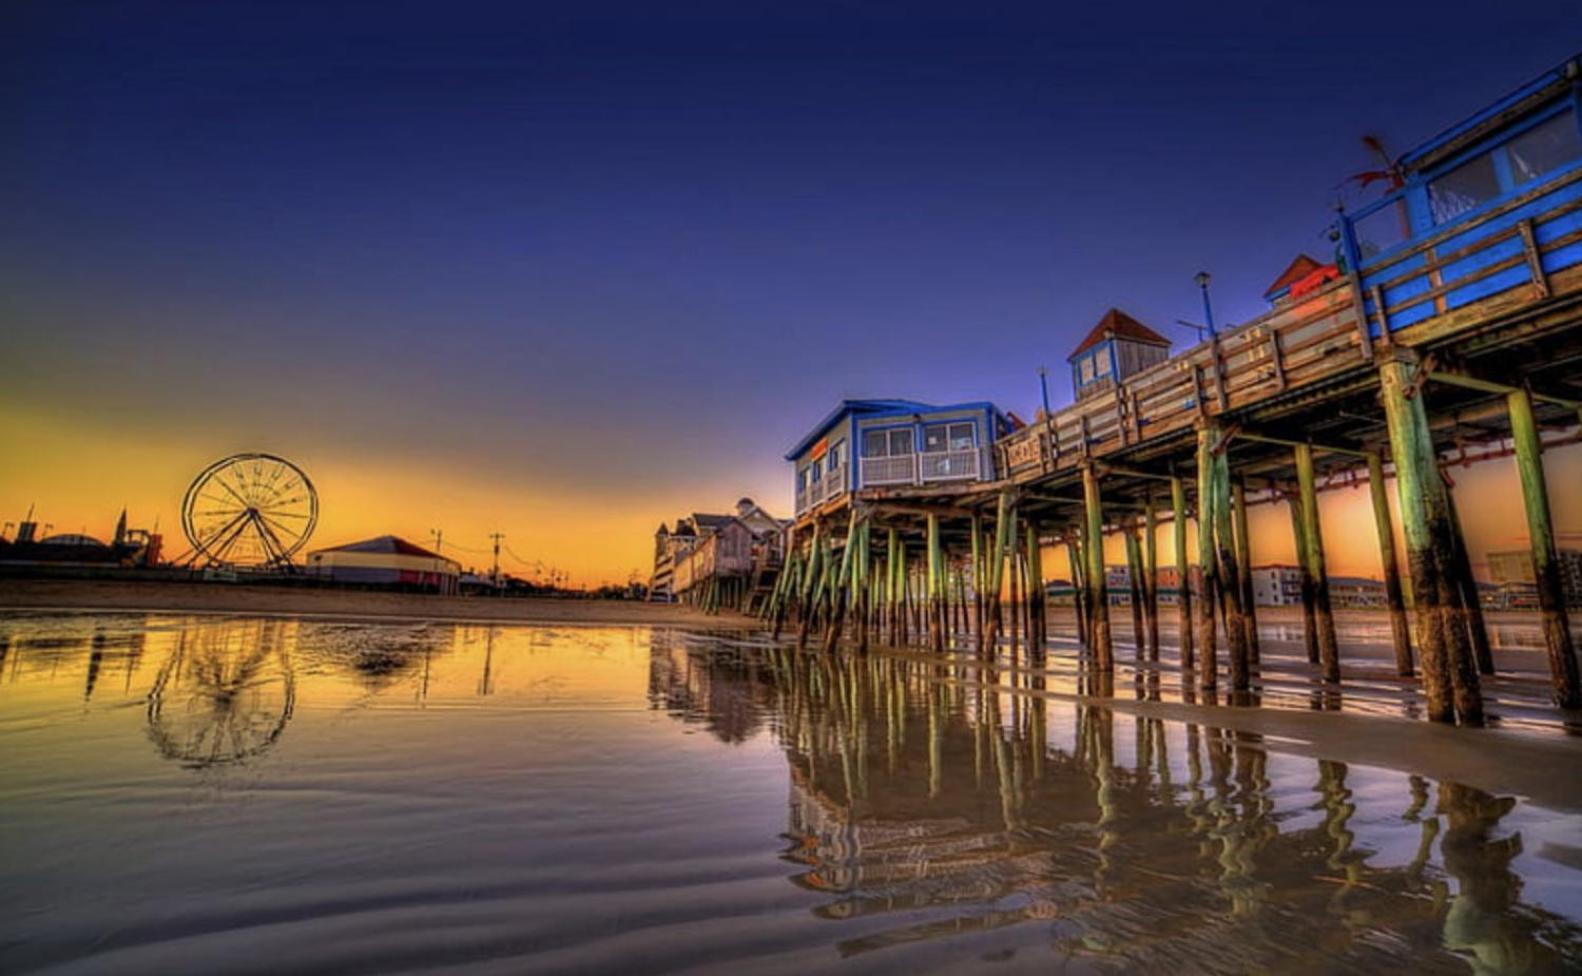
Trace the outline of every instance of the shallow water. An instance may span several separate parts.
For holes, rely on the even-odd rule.
[[[1322,972],[1559,972],[1582,968],[1582,820],[1453,783],[1282,753],[1278,740],[1023,694],[1057,678],[876,655],[859,661],[796,654],[758,639],[648,630],[309,621],[189,616],[3,614],[0,633],[0,972],[192,973],[425,971],[526,972],[749,972],[1021,971]]]

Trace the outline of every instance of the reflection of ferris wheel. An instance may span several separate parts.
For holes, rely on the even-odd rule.
[[[294,676],[281,621],[203,624],[181,635],[178,646],[157,673],[146,704],[148,734],[162,755],[193,769],[240,764],[265,752],[281,737],[295,709]]]
[[[231,566],[290,566],[291,556],[306,543],[319,517],[316,491],[304,472],[289,461],[270,454],[246,453],[224,458],[202,471],[188,488],[182,504],[182,523],[195,563]]]

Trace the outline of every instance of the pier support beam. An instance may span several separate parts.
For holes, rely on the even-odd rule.
[[[1183,480],[1178,476],[1172,476],[1170,480],[1173,517],[1173,542],[1178,576],[1177,588],[1179,661],[1183,669],[1193,669],[1195,662],[1192,624],[1193,618],[1192,607],[1191,567],[1187,549],[1187,510]]]
[[[1414,673],[1410,636],[1395,549],[1392,519],[1384,482],[1382,458],[1376,451],[1367,455],[1370,491],[1378,541],[1397,672],[1398,676],[1409,677]]]
[[[1450,554],[1455,582],[1461,593],[1462,603],[1460,615],[1470,643],[1479,673],[1485,675],[1494,675],[1492,652],[1482,611],[1481,599],[1473,573],[1460,517],[1455,501],[1453,485],[1447,484],[1446,495],[1450,522],[1455,543]]]
[[[1076,617],[1077,637],[1080,645],[1089,646],[1088,626],[1089,620],[1086,599],[1086,588],[1080,544],[1075,540],[1080,530],[1073,525],[1067,529],[1069,534],[1066,545],[1073,596],[1073,606]]]
[[[1506,395],[1528,527],[1545,642],[1556,699],[1563,708],[1582,708],[1582,683],[1579,679],[1578,662],[1570,631],[1561,582],[1543,468],[1541,448],[1529,392],[1520,389]]]
[[[900,570],[903,560],[898,529],[891,527],[887,529],[884,589],[884,626],[890,644],[898,646],[901,642],[899,636],[899,624]]]
[[[1157,662],[1160,656],[1159,633],[1158,570],[1157,547],[1157,517],[1153,499],[1149,498],[1144,519],[1143,561],[1144,606],[1148,639],[1149,660]]]
[[[970,527],[971,578],[974,598],[973,603],[971,627],[981,649],[984,631],[984,562],[981,517],[976,513],[971,516]]]
[[[1217,432],[1211,455],[1213,466],[1212,478],[1216,563],[1216,578],[1220,583],[1220,593],[1224,612],[1228,652],[1233,691],[1242,692],[1250,689],[1250,654],[1247,639],[1247,627],[1243,609],[1242,580],[1233,527],[1232,492],[1227,450],[1221,440],[1223,433]]]
[[[1341,678],[1338,647],[1332,611],[1316,492],[1316,482],[1311,445],[1301,443],[1294,450],[1302,514],[1303,534],[1303,548],[1299,558],[1313,582],[1313,604],[1321,668],[1325,681],[1338,682]]]
[[[819,581],[823,574],[820,524],[815,521],[809,545],[804,584],[799,600],[799,614],[797,646],[799,650],[805,649],[811,625]]]
[[[1215,530],[1213,452],[1220,432],[1217,425],[1205,424],[1197,429],[1198,512],[1197,516],[1199,577],[1200,583],[1197,611],[1197,641],[1201,656],[1200,688],[1209,689],[1217,688],[1217,642],[1215,605],[1216,587],[1216,554],[1214,540]]]
[[[856,622],[859,653],[866,654],[869,649],[872,587],[870,579],[871,556],[869,520],[864,517],[858,530],[857,549],[853,580],[856,597]]]
[[[1129,599],[1134,639],[1134,661],[1140,662],[1146,659],[1146,643],[1145,620],[1143,605],[1144,591],[1141,549],[1134,522],[1129,520],[1121,527],[1127,563]]]
[[[991,655],[997,653],[997,643],[1002,620],[1001,593],[1004,582],[1005,562],[1011,542],[1011,524],[1014,518],[1014,511],[1009,493],[1001,491],[997,504],[994,546],[990,555],[988,603],[987,607],[988,621],[982,652]]]
[[[943,652],[945,645],[944,580],[944,564],[938,515],[930,512],[926,517],[927,537],[927,563],[926,567],[927,603],[931,649],[938,653]]]
[[[848,606],[848,600],[851,583],[852,566],[855,553],[859,525],[857,513],[853,508],[848,517],[848,527],[838,571],[830,582],[830,608],[824,636],[823,649],[826,654],[834,651],[840,638]]]
[[[1260,651],[1254,595],[1245,479],[1239,477],[1233,484],[1235,515],[1236,550],[1238,568],[1238,578],[1246,643],[1250,663],[1255,666],[1260,663]]]
[[[1422,394],[1414,380],[1415,367],[1394,358],[1380,365],[1381,395],[1386,414],[1418,624],[1426,711],[1430,720],[1482,724],[1483,712],[1480,683],[1464,628],[1456,627],[1456,610],[1461,597],[1446,564],[1446,554],[1453,543],[1445,485],[1439,471]]]
[[[1035,519],[1027,518],[1026,522],[1026,558],[1027,562],[1026,597],[1028,604],[1028,643],[1035,663],[1042,660],[1046,649],[1046,594],[1044,585],[1039,527]]]
[[[1089,463],[1082,467],[1084,494],[1085,533],[1084,546],[1086,561],[1085,570],[1088,606],[1090,615],[1089,632],[1096,666],[1102,672],[1113,672],[1114,665],[1103,549],[1103,519],[1098,474],[1093,465]]]
[[[1314,583],[1303,555],[1306,549],[1303,511],[1299,493],[1287,493],[1286,499],[1292,522],[1293,544],[1298,572],[1303,621],[1303,638],[1307,658],[1310,664],[1318,664],[1320,659],[1314,596]]]

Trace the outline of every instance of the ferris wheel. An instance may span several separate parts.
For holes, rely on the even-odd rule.
[[[290,567],[292,555],[304,545],[315,527],[318,515],[317,493],[307,475],[292,462],[271,454],[245,453],[223,458],[202,471],[188,488],[182,504],[182,522],[195,564],[232,567]]]

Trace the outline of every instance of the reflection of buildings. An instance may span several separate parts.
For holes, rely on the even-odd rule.
[[[1582,938],[1568,921],[1522,901],[1512,863],[1521,839],[1500,832],[1500,819],[1513,802],[1461,787],[1402,781],[1399,805],[1378,810],[1379,790],[1353,793],[1345,763],[1281,758],[1311,770],[1307,789],[1294,794],[1289,773],[1273,779],[1270,756],[1258,736],[1116,714],[1111,709],[1044,700],[1034,677],[981,675],[971,667],[884,658],[832,658],[777,650],[731,653],[719,664],[705,648],[655,650],[656,701],[695,722],[715,699],[734,711],[758,702],[785,752],[790,780],[786,859],[794,868],[793,883],[817,896],[815,915],[840,923],[838,949],[845,955],[1032,924],[1008,944],[1041,943],[1083,971],[1259,972],[1272,970],[1462,972],[1470,958],[1482,972],[1559,972],[1582,951]],[[1391,862],[1364,838],[1382,821],[1404,825],[1414,840]]]
[[[663,709],[686,722],[701,724],[723,741],[733,743],[745,741],[761,729],[764,706],[768,697],[764,688],[756,679],[756,661],[751,655],[725,654],[705,657],[689,652],[683,643],[671,644],[674,633],[657,632],[654,637],[654,648],[650,661],[649,700],[652,707]]]

